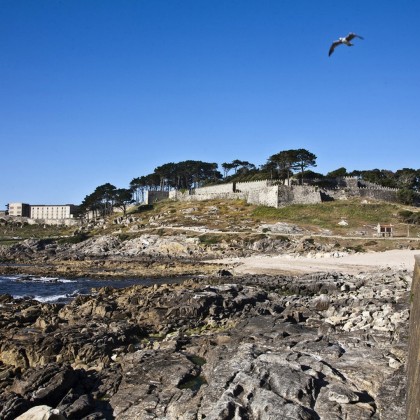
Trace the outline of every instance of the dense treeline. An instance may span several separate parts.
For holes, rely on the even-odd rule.
[[[266,163],[258,167],[252,163],[236,159],[231,162],[221,163],[222,173],[218,170],[218,164],[199,161],[189,160],[176,163],[170,162],[157,167],[153,173],[133,178],[128,188],[117,188],[113,185],[108,183],[97,187],[93,193],[85,197],[80,207],[81,212],[91,211],[97,214],[103,215],[110,214],[115,206],[121,208],[125,214],[128,205],[134,202],[138,203],[143,201],[145,191],[166,191],[171,189],[188,190],[205,185],[211,185],[226,182],[233,182],[269,179],[280,179],[287,183],[296,182],[327,186],[334,178],[350,176],[356,177],[366,182],[371,182],[382,186],[400,189],[399,196],[402,203],[413,204],[420,193],[420,169],[405,168],[395,171],[375,169],[371,170],[354,170],[349,172],[346,168],[341,167],[324,175],[308,169],[316,166],[316,155],[305,149],[290,149],[274,154],[268,158]]]
[[[95,216],[99,215],[104,216],[112,213],[115,206],[123,209],[124,215],[126,214],[127,206],[135,201],[132,199],[133,193],[131,189],[126,188],[117,189],[114,185],[107,183],[96,188],[94,192],[84,198],[83,202],[79,207],[79,212],[83,214],[91,211]]]
[[[366,182],[374,183],[386,187],[399,189],[399,198],[401,203],[406,204],[412,204],[418,201],[420,190],[420,169],[403,168],[396,171],[384,170],[377,169],[360,171],[361,170],[354,170],[347,173],[346,168],[340,168],[325,175],[327,178],[343,176],[351,176],[356,177]]]

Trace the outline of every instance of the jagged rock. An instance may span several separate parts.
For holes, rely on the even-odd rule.
[[[33,403],[44,404],[55,406],[75,383],[78,379],[78,375],[70,366],[66,365],[61,366],[53,364],[34,371],[28,370],[21,379],[16,379],[10,389],[17,394],[30,399]]]
[[[29,400],[22,397],[12,392],[7,392],[0,395],[0,418],[4,420],[14,420],[21,414],[27,411],[32,405]]]
[[[50,407],[46,405],[42,405],[33,407],[23,414],[17,417],[15,420],[66,420],[66,417],[62,416],[59,410]]]
[[[9,296],[0,297],[0,385],[0,418],[13,419],[35,405],[46,404],[57,409],[68,418],[104,419],[161,418],[173,419],[266,418],[327,419],[404,418],[404,366],[407,340],[408,284],[398,273],[387,272],[362,276],[354,276],[331,273],[297,277],[279,276],[262,276],[195,278],[176,284],[131,287],[124,289],[100,288],[91,296],[81,296],[64,306],[42,304],[24,300],[15,301]],[[395,405],[389,402],[398,394]]]
[[[334,385],[329,388],[328,397],[329,400],[341,404],[347,404],[357,402],[359,401],[359,396],[349,388],[342,385]]]
[[[232,273],[230,271],[225,269],[222,269],[218,271],[217,274],[220,277],[232,276]]]

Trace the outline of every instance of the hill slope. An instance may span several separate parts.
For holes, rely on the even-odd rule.
[[[407,209],[403,206],[380,202],[363,202],[355,200],[342,202],[330,202],[313,205],[295,205],[279,209],[252,206],[240,201],[213,200],[205,202],[160,202],[153,206],[134,206],[126,218],[117,213],[110,217],[89,222],[75,231],[67,228],[32,226],[14,226],[10,220],[4,227],[0,257],[5,264],[0,270],[4,273],[23,271],[72,276],[166,276],[216,273],[218,266],[202,263],[206,260],[249,256],[262,254],[266,255],[344,252],[348,253],[394,249],[420,249],[419,225],[409,226],[402,222],[401,212]],[[376,226],[380,222],[394,225],[394,238],[384,238],[376,237]],[[21,267],[22,262],[29,267]],[[407,239],[408,227],[410,235]]]

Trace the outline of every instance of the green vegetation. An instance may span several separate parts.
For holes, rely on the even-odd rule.
[[[286,179],[290,180],[290,176],[293,175],[293,170],[300,170],[300,181],[303,185],[304,174],[305,168],[316,166],[316,156],[312,153],[305,149],[292,149],[290,150],[282,151],[269,157],[264,169],[269,171],[272,176],[274,175],[280,179]]]
[[[199,356],[195,355],[187,355],[187,358],[193,363],[199,366],[203,366],[206,362],[206,359],[203,358]]]
[[[256,207],[252,214],[256,218],[263,219],[267,221],[281,221],[296,224],[302,226],[326,229],[337,229],[337,223],[344,218],[348,223],[348,227],[355,228],[364,224],[390,223],[396,220],[394,214],[398,209],[398,205],[386,203],[362,204],[356,200],[342,202],[341,201],[327,202],[310,205],[292,205],[277,209],[275,208],[260,206]]]
[[[63,238],[60,238],[58,241],[59,244],[76,244],[84,241],[88,239],[89,237],[89,235],[85,233],[81,233],[76,235]]]
[[[120,215],[115,213],[108,217],[108,222],[104,225],[99,225],[81,233],[73,227],[5,223],[0,228],[0,245],[10,246],[28,239],[54,240],[61,244],[75,244],[98,235],[115,234],[122,241],[135,238],[145,233],[166,236],[177,234],[183,234],[190,238],[195,238],[204,246],[213,246],[225,242],[226,246],[240,247],[268,237],[275,237],[280,240],[287,241],[293,237],[282,233],[278,234],[270,225],[279,222],[292,224],[306,230],[305,235],[326,233],[343,236],[339,248],[359,246],[366,249],[374,249],[385,246],[382,240],[369,241],[378,223],[394,225],[394,237],[416,237],[420,235],[420,213],[417,208],[382,202],[363,203],[359,198],[350,200],[325,202],[311,205],[292,205],[277,209],[270,207],[250,205],[241,200],[213,200],[198,202],[184,202],[164,201],[147,206],[133,206],[129,214],[135,221],[128,226],[112,223]],[[341,220],[346,220],[347,226],[338,225]],[[356,243],[351,237],[360,237],[360,243]],[[325,238],[318,237],[315,242],[322,242]],[[209,230],[203,234],[202,227]],[[261,233],[259,228],[266,223]],[[331,238],[326,237],[325,241],[331,242]]]
[[[205,377],[200,375],[196,377],[192,377],[179,385],[179,389],[190,389],[194,391],[198,391],[202,385],[207,384]]]
[[[61,226],[41,225],[36,224],[32,225],[26,224],[20,225],[16,225],[12,223],[8,223],[0,228],[0,241],[5,242],[21,241],[27,239],[46,239],[51,238],[55,239],[70,236],[73,234],[74,228],[65,227]]]
[[[358,253],[362,253],[367,251],[365,249],[361,244],[358,244],[354,246],[349,246],[346,248],[350,251],[353,251]]]
[[[200,243],[207,245],[211,245],[216,244],[221,242],[223,238],[219,235],[204,234],[199,236]]]
[[[420,212],[415,212],[407,210],[403,210],[398,213],[398,215],[403,223],[411,224],[416,225],[420,225]]]
[[[112,214],[115,207],[121,208],[124,215],[126,215],[128,206],[134,202],[132,190],[123,188],[117,189],[114,185],[107,183],[96,188],[94,192],[86,196],[79,208],[79,214],[82,215],[90,211],[97,216],[99,215],[103,217]]]
[[[393,224],[396,236],[407,236],[407,222],[410,226],[410,236],[416,236],[420,231],[420,226],[418,222],[420,214],[415,208],[408,209],[399,204],[380,202],[363,203],[360,199],[356,198],[351,200],[326,202],[310,205],[294,205],[278,208],[251,205],[241,200],[212,200],[200,202],[182,202],[164,201],[156,203],[152,206],[141,206],[131,212],[132,216],[139,218],[143,228],[163,236],[174,233],[170,226],[186,227],[184,233],[191,237],[198,237],[201,244],[208,245],[217,244],[224,240],[244,240],[255,241],[273,233],[269,227],[265,227],[259,237],[255,232],[257,227],[265,223],[283,222],[297,225],[314,233],[319,233],[323,230],[328,230],[333,234],[346,236],[353,231],[366,231],[367,236],[371,234],[378,223]],[[187,229],[202,226],[219,232],[198,233]],[[112,229],[117,230],[123,229],[119,224],[105,229],[101,229],[98,233],[112,233]],[[149,223],[155,220],[168,227],[159,226],[154,228]],[[342,220],[346,220],[347,226],[337,225]],[[287,235],[275,235],[287,241]],[[229,233],[228,238],[223,232]],[[130,237],[136,235],[130,232]],[[177,233],[183,232],[178,229]]]
[[[231,162],[222,163],[223,174],[219,172],[217,163],[189,160],[176,163],[172,162],[166,163],[155,168],[153,173],[133,178],[128,188],[117,188],[109,183],[98,186],[93,192],[85,197],[79,209],[79,214],[83,215],[88,211],[97,216],[104,216],[111,215],[115,207],[120,208],[125,216],[130,204],[143,202],[146,191],[167,191],[174,189],[181,191],[187,191],[193,188],[227,182],[237,182],[266,179],[283,180],[288,180],[290,185],[291,176],[297,179],[301,185],[305,183],[321,187],[337,187],[337,177],[353,176],[366,183],[374,183],[385,187],[398,188],[399,201],[404,204],[411,205],[420,202],[420,169],[405,168],[395,171],[375,169],[371,170],[355,170],[348,172],[346,168],[342,167],[330,172],[325,176],[307,169],[317,166],[316,162],[317,156],[308,150],[300,148],[281,151],[268,157],[266,163],[258,167],[251,162],[235,159]],[[234,174],[229,175],[230,170],[234,170]],[[138,211],[146,210],[139,207]]]

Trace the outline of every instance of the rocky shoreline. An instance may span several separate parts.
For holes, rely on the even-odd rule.
[[[55,418],[76,419],[370,419],[403,419],[405,415],[405,382],[404,365],[406,360],[411,276],[409,272],[385,270],[381,272],[350,275],[335,273],[318,273],[298,277],[286,276],[197,277],[179,284],[131,287],[124,289],[101,288],[92,296],[79,297],[65,306],[13,299],[4,295],[0,297],[0,418],[7,420],[44,405],[56,410]]]
[[[227,269],[231,271],[237,266],[237,260],[241,263],[253,257],[272,257],[276,265],[280,266],[279,256],[287,259],[281,263],[281,269],[273,270],[273,266],[260,272],[274,274],[283,273],[294,274],[317,271],[335,271],[334,266],[325,265],[328,260],[344,261],[345,257],[356,254],[364,255],[357,252],[358,247],[348,247],[333,241],[323,241],[319,238],[275,236],[271,237],[254,235],[252,239],[239,237],[227,239],[206,237],[191,237],[173,233],[166,236],[148,233],[129,239],[115,235],[96,236],[76,244],[61,243],[58,241],[29,239],[8,247],[0,247],[0,274],[7,275],[22,274],[71,278],[83,277],[88,278],[153,278],[207,275],[216,275],[220,270]],[[400,251],[416,252],[420,245],[418,241],[403,241],[392,244]],[[311,268],[293,269],[302,257],[313,264]],[[246,270],[236,269],[237,274],[241,275],[253,272],[247,264]],[[363,271],[368,268],[362,265],[354,268],[353,272]],[[367,241],[364,246],[372,246],[374,252],[376,241]],[[372,251],[367,248],[366,253]]]

